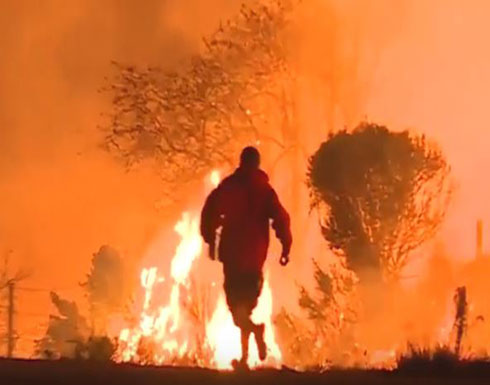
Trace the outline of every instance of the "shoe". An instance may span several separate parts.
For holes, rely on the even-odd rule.
[[[232,364],[233,369],[238,372],[239,371],[248,371],[249,369],[247,362],[243,360],[240,360],[234,359],[231,364]]]
[[[264,338],[265,326],[264,324],[260,324],[256,326],[256,330],[254,332],[255,340],[258,348],[259,356],[260,360],[263,361],[266,359],[267,355],[267,347]]]

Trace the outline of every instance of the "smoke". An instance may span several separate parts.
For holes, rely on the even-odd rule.
[[[100,114],[110,109],[108,95],[97,92],[105,83],[104,77],[112,75],[111,60],[142,65],[175,66],[198,48],[201,35],[214,28],[219,18],[236,8],[235,2],[215,1],[214,7],[204,8],[198,0],[180,2],[156,1],[109,1],[102,4],[98,1],[78,1],[67,3],[62,1],[2,3],[0,39],[3,56],[0,65],[0,124],[0,170],[1,174],[0,203],[0,245],[14,250],[17,255],[25,255],[39,277],[43,274],[39,270],[64,271],[62,282],[73,282],[84,268],[80,263],[89,261],[92,252],[105,242],[113,243],[132,252],[131,245],[146,239],[154,223],[152,201],[158,199],[158,182],[143,172],[128,174],[97,148],[101,137],[96,127],[101,121]],[[200,11],[200,18],[187,16],[190,9]],[[131,233],[131,242],[123,241]]]
[[[129,173],[97,147],[102,139],[97,127],[110,107],[109,95],[98,92],[112,74],[111,60],[139,65],[177,66],[199,48],[201,36],[214,28],[220,19],[237,10],[239,1],[214,0],[204,3],[197,0],[176,1],[78,0],[67,2],[54,0],[40,2],[22,1],[0,3],[0,193],[0,255],[12,249],[12,262],[33,273],[22,285],[42,290],[37,292],[18,291],[18,331],[22,338],[30,338],[41,332],[24,328],[23,324],[47,321],[46,307],[49,302],[49,290],[55,290],[65,296],[78,301],[84,297],[78,285],[89,271],[91,255],[103,244],[109,244],[119,250],[128,263],[136,264],[155,233],[171,214],[155,210],[154,204],[160,197],[159,179],[145,169]],[[23,315],[27,309],[32,316]]]
[[[135,264],[169,214],[156,211],[153,203],[160,198],[159,180],[147,169],[129,173],[97,147],[101,136],[96,126],[104,119],[99,115],[110,108],[108,95],[98,92],[112,71],[111,60],[132,64],[175,68],[199,49],[201,36],[213,30],[221,19],[239,10],[240,0],[150,0],[144,1],[52,0],[40,2],[20,0],[0,3],[0,191],[0,254],[11,249],[17,263],[34,272],[27,284],[47,290],[76,287],[88,270],[91,256],[102,244],[110,244]],[[490,224],[490,186],[483,172],[490,167],[490,156],[487,150],[489,118],[485,105],[490,96],[490,53],[486,39],[490,27],[486,19],[490,5],[483,0],[470,2],[451,0],[418,1],[360,0],[303,1],[300,28],[291,33],[292,54],[304,80],[298,92],[302,95],[299,111],[301,126],[300,139],[307,155],[312,153],[330,129],[353,125],[364,117],[395,129],[414,128],[439,142],[453,168],[453,174],[459,186],[451,212],[441,237],[459,257],[473,256],[474,224],[477,216]],[[321,256],[322,244],[312,220],[311,229],[305,232],[316,242],[305,242],[306,257]],[[42,312],[43,302],[25,299],[33,312]],[[294,282],[297,270],[292,268],[287,279]],[[282,192],[287,190],[285,183],[274,179]],[[306,208],[307,196],[303,194],[303,203]]]
[[[488,10],[488,3],[481,1],[463,3],[456,1],[439,1],[429,2],[415,1],[411,13],[410,23],[400,31],[392,45],[382,53],[374,77],[372,90],[366,112],[369,117],[395,127],[409,127],[425,133],[440,144],[452,166],[454,177],[458,186],[452,208],[442,236],[458,258],[473,258],[475,251],[475,220],[480,217],[488,224],[489,203],[487,197],[490,191],[490,186],[484,172],[490,165],[490,158],[486,146],[489,130],[489,120],[485,104],[490,92],[490,52],[484,43],[489,27],[484,15]]]
[[[440,239],[448,243],[454,256],[459,259],[472,258],[474,254],[476,220],[481,217],[485,223],[490,221],[488,197],[490,186],[483,172],[490,166],[490,158],[486,146],[490,123],[485,105],[490,93],[490,53],[485,42],[490,28],[484,16],[489,6],[485,1],[463,2],[455,1],[354,1],[310,1],[304,11],[298,41],[298,61],[305,80],[302,91],[304,95],[301,110],[302,124],[301,139],[308,153],[312,153],[329,130],[354,126],[362,119],[368,119],[396,130],[409,129],[425,134],[440,145],[449,162],[456,185],[454,200]],[[490,234],[484,229],[484,238]]]
[[[450,165],[457,187],[449,214],[437,241],[442,241],[450,252],[445,255],[451,260],[468,260],[475,256],[475,222],[480,217],[488,223],[488,201],[489,185],[483,171],[490,167],[490,157],[486,148],[489,120],[484,107],[490,89],[489,52],[484,41],[489,28],[483,15],[489,6],[484,2],[402,1],[359,1],[310,2],[304,13],[299,42],[298,63],[305,79],[301,109],[301,139],[309,154],[317,149],[319,141],[324,140],[328,131],[356,125],[363,118],[399,130],[407,128],[426,135],[440,145]],[[453,319],[451,313],[451,297],[458,282],[445,271],[432,269],[427,258],[431,245],[414,253],[414,262],[405,273],[404,286],[422,284],[414,292],[396,291],[383,298],[376,293],[372,300],[379,301],[384,309],[372,315],[360,325],[358,340],[374,349],[385,349],[400,341],[410,340],[423,343],[440,337],[441,318],[447,317],[450,332]],[[434,298],[426,312],[421,308],[421,298],[427,298],[428,292]],[[463,281],[476,285],[477,280],[468,276]],[[476,298],[481,294],[472,290]],[[382,323],[383,334],[378,333]]]

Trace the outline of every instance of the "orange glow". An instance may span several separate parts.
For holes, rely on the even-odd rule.
[[[206,333],[211,347],[214,351],[213,361],[218,369],[231,369],[231,360],[241,357],[241,346],[239,329],[234,324],[231,315],[227,307],[224,293],[219,298],[216,308],[210,321],[206,326]],[[272,317],[272,294],[268,280],[266,277],[264,284],[263,290],[257,306],[252,315],[252,320],[256,323],[265,323],[265,340],[269,350],[268,358],[264,365],[274,367],[280,367],[282,357],[280,349],[275,340],[274,331],[274,327],[271,321]],[[249,367],[253,368],[261,365],[256,344],[251,335],[250,352],[248,363]]]
[[[210,177],[210,181],[213,186],[216,187],[217,187],[220,182],[220,174],[218,170],[213,170],[211,173]]]
[[[233,325],[216,276],[208,277],[199,270],[208,259],[198,231],[198,211],[205,194],[185,187],[176,206],[162,204],[162,181],[152,164],[128,170],[99,148],[103,134],[96,129],[110,107],[109,95],[97,92],[113,72],[112,59],[142,67],[178,68],[201,49],[202,38],[239,10],[240,2],[226,0],[150,1],[123,7],[116,1],[73,0],[66,6],[47,0],[34,9],[23,2],[0,2],[0,34],[4,59],[0,63],[0,257],[12,250],[12,264],[33,273],[24,285],[40,291],[16,293],[17,356],[31,357],[35,340],[43,336],[48,316],[55,313],[48,298],[50,289],[79,304],[81,314],[89,315],[86,294],[80,286],[89,270],[91,256],[103,243],[117,248],[127,265],[127,277],[138,277],[135,303],[128,320],[110,319],[109,335],[119,337],[118,361],[173,363],[191,356],[194,364],[226,369],[239,354],[238,331]],[[487,287],[490,265],[485,243],[490,238],[490,150],[490,114],[490,52],[488,47],[490,2],[386,0],[373,1],[313,0],[303,3],[286,46],[298,74],[294,88],[294,113],[275,121],[265,104],[260,111],[246,110],[246,115],[267,114],[266,136],[255,142],[262,150],[264,167],[292,219],[295,241],[288,269],[277,265],[278,245],[272,242],[264,289],[254,316],[267,323],[266,339],[270,349],[267,365],[276,366],[287,362],[287,350],[271,320],[281,306],[297,314],[301,322],[308,323],[306,314],[298,312],[298,283],[312,290],[312,257],[328,265],[334,258],[324,243],[314,212],[310,216],[308,194],[305,184],[306,160],[333,129],[351,127],[364,117],[397,130],[410,128],[436,141],[448,158],[457,187],[448,218],[436,241],[445,244],[448,252],[431,252],[432,244],[416,253],[399,286],[383,298],[385,307],[379,314],[359,320],[355,343],[370,366],[392,365],[394,354],[402,352],[407,342],[431,346],[450,342],[454,318],[453,290],[459,285],[467,285],[470,307],[465,348],[476,354],[487,354],[490,346],[490,304]],[[202,326],[189,316],[188,305],[209,289],[211,295]],[[474,261],[474,225],[477,218],[484,220],[482,261]],[[215,170],[203,181],[206,188],[218,186],[221,174]],[[158,234],[161,228],[174,230],[178,245]],[[251,342],[250,366],[258,365],[255,343]],[[339,312],[339,325],[347,324],[348,312]],[[198,352],[200,342],[211,358],[202,358]],[[204,275],[202,287],[194,285],[193,278]],[[155,256],[144,253],[156,241]],[[335,354],[348,349],[339,342]],[[281,146],[271,142],[267,137],[279,138]],[[340,366],[347,361],[336,356]]]
[[[199,225],[198,218],[184,212],[181,219],[174,228],[181,238],[171,263],[171,278],[172,284],[169,301],[166,306],[156,306],[152,300],[156,284],[164,281],[163,277],[158,277],[158,269],[154,267],[143,269],[141,273],[141,286],[144,291],[144,299],[141,312],[139,325],[134,329],[125,328],[119,333],[120,348],[116,359],[123,361],[142,360],[138,351],[142,338],[149,339],[154,347],[151,358],[152,362],[160,364],[169,362],[176,357],[183,357],[187,352],[188,340],[193,330],[187,327],[183,318],[183,310],[181,304],[181,291],[189,284],[188,277],[194,261],[200,256],[202,249],[202,242],[198,231]]]
[[[231,361],[241,357],[240,331],[234,324],[223,294],[220,295],[210,319],[205,321],[205,343],[213,358],[207,362],[197,355],[197,347],[192,345],[198,328],[189,320],[181,297],[185,296],[190,284],[190,274],[197,259],[201,257],[203,244],[199,231],[199,215],[184,211],[179,222],[175,225],[174,229],[181,239],[170,264],[170,274],[171,282],[170,297],[166,306],[153,302],[153,295],[160,289],[159,285],[166,280],[159,276],[157,267],[144,268],[141,272],[141,289],[144,293],[138,325],[133,328],[123,328],[119,333],[119,349],[115,356],[118,361],[132,361],[142,363],[169,364],[188,355],[201,365],[231,370]],[[269,357],[263,365],[276,366],[281,364],[281,353],[274,336],[274,327],[272,323],[272,291],[266,277],[263,290],[252,316],[253,321],[266,324],[265,338],[269,351]],[[248,363],[252,368],[262,365],[258,357],[258,351],[254,340],[250,345],[251,351]],[[219,171],[213,171],[209,177],[213,187],[220,183]],[[143,342],[152,347],[150,351],[141,352],[141,347]],[[213,286],[214,282],[207,282],[208,286]]]

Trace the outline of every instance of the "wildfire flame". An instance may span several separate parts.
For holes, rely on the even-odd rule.
[[[165,280],[159,273],[159,269],[154,266],[142,269],[140,276],[141,289],[144,295],[140,304],[139,322],[136,326],[123,328],[119,334],[118,350],[115,357],[117,361],[159,364],[172,364],[185,357],[191,358],[191,362],[220,369],[231,369],[231,360],[240,358],[241,352],[240,331],[234,324],[223,293],[220,295],[210,318],[205,320],[205,334],[203,344],[197,347],[198,332],[203,325],[196,325],[190,318],[184,304],[185,299],[189,299],[190,275],[197,260],[202,257],[203,244],[199,231],[199,214],[185,211],[174,229],[181,238],[171,262],[170,267],[171,288],[167,304],[156,303],[159,287]],[[281,352],[275,340],[274,327],[272,321],[273,300],[270,285],[266,274],[263,291],[251,319],[265,324],[265,338],[268,348],[268,358],[265,364],[273,367],[281,364]],[[257,347],[252,338],[248,363],[250,367],[260,366]],[[213,171],[209,178],[212,186],[218,186],[220,179],[219,171]],[[201,356],[203,349],[208,349],[211,357],[207,363]],[[207,284],[214,286],[213,281]]]
[[[206,330],[209,342],[214,351],[214,361],[218,369],[230,369],[231,358],[238,358],[241,354],[240,331],[234,324],[230,313],[229,313],[224,295],[221,295],[216,308]],[[252,320],[256,323],[265,323],[266,327],[265,332],[265,338],[269,351],[270,358],[268,364],[274,366],[280,365],[281,360],[281,352],[275,340],[273,326],[271,322],[272,312],[272,294],[270,286],[266,278],[264,285],[263,291],[259,299],[258,304],[252,315]],[[260,365],[260,361],[257,346],[254,340],[251,341],[248,362],[249,367],[256,367]]]

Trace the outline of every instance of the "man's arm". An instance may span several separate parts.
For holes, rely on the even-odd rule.
[[[290,216],[280,202],[277,194],[271,187],[270,214],[272,221],[272,226],[276,234],[276,237],[280,240],[283,249],[281,257],[281,264],[287,264],[292,243],[292,237],[290,225]]]
[[[200,228],[201,235],[206,243],[210,246],[210,257],[214,259],[216,231],[220,225],[220,217],[219,202],[220,188],[219,186],[211,192],[207,198],[201,213],[201,217]]]

